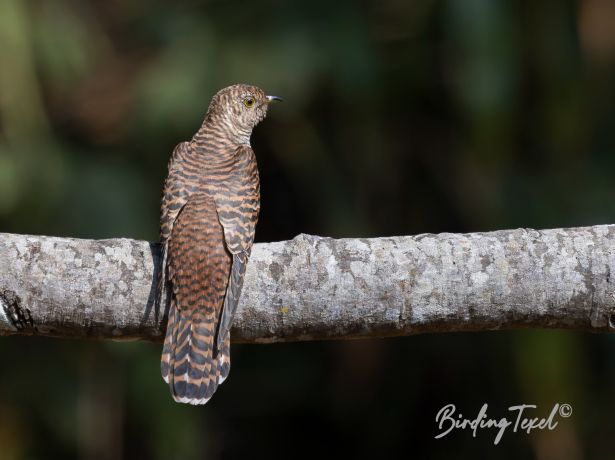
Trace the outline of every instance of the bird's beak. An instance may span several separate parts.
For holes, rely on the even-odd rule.
[[[266,96],[268,103],[270,103],[275,101],[278,102],[283,102],[283,100],[282,98],[277,96],[268,95]]]

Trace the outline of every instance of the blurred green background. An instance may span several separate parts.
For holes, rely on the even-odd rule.
[[[609,0],[549,1],[450,0],[312,1],[283,2],[90,0],[0,1],[0,231],[91,238],[125,237],[157,240],[159,199],[170,151],[198,129],[212,93],[235,82],[253,83],[286,99],[252,135],[262,180],[262,209],[257,241],[286,240],[301,232],[338,237],[369,237],[430,232],[467,232],[519,227],[541,228],[615,223],[615,3]],[[205,407],[185,407],[173,403],[159,375],[159,345],[146,343],[82,342],[17,337],[0,339],[0,458],[154,459],[338,457],[600,459],[612,458],[615,429],[615,337],[548,330],[434,335],[352,342],[234,346],[232,376]],[[493,446],[494,430],[456,432],[438,441],[435,413],[448,402],[472,418],[486,402],[491,416],[503,417],[508,406],[524,403],[539,405],[536,415],[547,415],[554,403],[571,403],[574,413],[552,432],[506,433],[499,446]]]

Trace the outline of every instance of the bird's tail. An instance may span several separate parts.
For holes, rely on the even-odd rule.
[[[230,344],[228,334],[218,354],[214,353],[215,326],[212,320],[207,318],[203,313],[186,310],[179,310],[172,298],[166,335],[162,353],[161,364],[162,377],[169,385],[173,398],[178,402],[196,405],[205,404],[228,375],[230,368]]]

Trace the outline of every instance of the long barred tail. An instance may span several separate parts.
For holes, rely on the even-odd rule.
[[[218,349],[214,346],[231,270],[232,257],[226,248],[223,229],[218,220],[215,204],[212,198],[203,194],[196,194],[184,207],[176,219],[168,246],[168,272],[171,294],[167,332],[161,360],[162,377],[167,381],[175,401],[192,404],[205,404],[228,374],[230,362],[228,337]]]
[[[214,358],[212,351],[214,342],[213,323],[203,314],[198,312],[192,313],[186,310],[178,310],[172,302],[169,314],[169,320],[161,360],[161,370],[163,378],[169,385],[173,398],[178,402],[199,405],[207,403],[218,387],[228,376],[230,369],[230,342],[228,333],[222,348]]]

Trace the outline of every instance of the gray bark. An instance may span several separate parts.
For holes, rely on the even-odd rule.
[[[611,273],[615,273],[615,224],[592,227],[535,231],[524,229],[468,234],[434,234],[367,239],[334,239],[300,235],[290,241],[262,244],[254,247],[232,333],[234,342],[265,342],[407,335],[416,333],[520,328],[552,328],[595,331],[615,331],[615,294]],[[162,340],[164,311],[158,311],[153,301],[160,250],[157,244],[125,239],[91,240],[0,234],[0,334],[48,335],[57,337]]]

